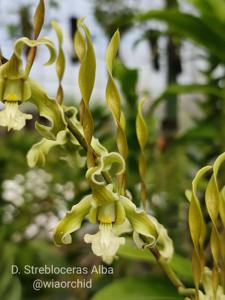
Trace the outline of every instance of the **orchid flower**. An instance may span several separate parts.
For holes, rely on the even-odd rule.
[[[79,229],[86,215],[90,222],[99,226],[98,232],[92,235],[87,233],[84,237],[84,241],[91,244],[92,250],[95,255],[102,257],[103,261],[109,264],[113,261],[120,246],[125,244],[125,238],[119,235],[133,231],[136,240],[142,241],[141,249],[143,244],[147,247],[154,247],[160,235],[160,227],[153,217],[147,214],[144,210],[138,209],[132,201],[126,196],[120,195],[117,191],[113,191],[113,184],[106,185],[103,181],[98,180],[102,171],[111,169],[113,163],[119,164],[119,173],[124,171],[125,164],[123,158],[117,153],[107,153],[100,158],[97,166],[90,168],[87,172],[86,176],[92,189],[92,194],[85,197],[77,204],[72,207],[71,211],[67,213],[63,219],[59,222],[54,231],[54,239],[57,245],[68,244],[72,242],[71,233]],[[168,242],[168,235],[165,242]],[[136,243],[138,247],[141,244]],[[161,235],[161,243],[163,235]],[[169,244],[171,244],[169,239]]]
[[[5,107],[0,113],[0,126],[8,127],[8,130],[12,129],[16,130],[20,130],[25,126],[26,120],[31,119],[32,115],[23,113],[19,109],[19,105],[23,102],[27,101],[31,96],[31,90],[30,81],[28,77],[29,73],[27,70],[22,70],[22,54],[24,45],[31,47],[36,47],[40,45],[46,45],[50,52],[50,60],[45,64],[50,64],[54,62],[55,58],[55,52],[54,47],[51,41],[47,37],[36,40],[32,40],[24,37],[17,40],[14,46],[14,50],[9,60],[5,63],[0,66],[0,100],[4,103]]]

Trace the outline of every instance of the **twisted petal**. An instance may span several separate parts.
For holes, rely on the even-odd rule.
[[[126,216],[129,221],[131,224],[135,233],[134,237],[135,243],[136,241],[136,237],[141,239],[141,240],[145,242],[146,245],[151,246],[155,245],[158,235],[157,229],[154,221],[153,218],[146,214],[146,212],[142,210],[137,208],[128,198],[121,196],[120,200],[125,210]],[[136,245],[139,245],[138,241]]]
[[[20,111],[19,108],[18,102],[5,102],[5,107],[0,113],[0,126],[3,126],[8,128],[8,130],[14,129],[15,130],[20,130],[25,126],[26,122],[26,120],[32,119],[32,115],[30,114],[26,114]]]
[[[116,174],[120,174],[124,172],[125,168],[125,164],[124,160],[121,155],[115,152],[111,152],[101,156],[99,159],[97,166],[90,168],[89,169],[86,174],[86,178],[87,178],[91,186],[93,194],[93,197],[96,203],[96,205],[101,205],[119,200],[117,194],[113,192],[111,186],[109,185],[106,186],[104,180],[99,180],[103,178],[101,176],[102,172],[107,171],[110,173],[111,169],[112,169],[112,165],[117,165],[118,169],[116,170]]]
[[[154,217],[150,217],[148,214],[147,216],[150,220],[153,224],[154,222],[157,233],[157,239],[155,240],[147,239],[144,237],[143,239],[143,234],[141,234],[136,231],[133,232],[133,237],[134,241],[138,248],[145,248],[154,246],[156,244],[162,257],[166,259],[166,260],[170,260],[173,256],[174,252],[173,243],[169,236],[168,235],[167,231]]]
[[[168,260],[169,260],[173,257],[174,251],[173,243],[171,239],[168,235],[167,231],[163,225],[159,224],[155,219],[158,233],[157,244],[161,256]]]
[[[113,231],[112,224],[101,224],[99,227],[99,231],[95,234],[93,235],[87,234],[83,237],[86,243],[91,243],[92,245],[92,250],[95,255],[100,256],[102,257],[103,261],[109,264],[111,264],[116,255],[117,252],[120,246],[121,245],[125,244],[125,238],[116,236]]]
[[[104,185],[104,182],[97,180],[97,176],[101,175],[102,171],[110,171],[112,167],[114,164],[118,165],[118,169],[116,172],[117,175],[122,174],[125,170],[125,162],[121,155],[115,152],[110,152],[112,153],[107,153],[99,158],[98,165],[89,169],[86,175],[86,177],[90,182],[92,185],[96,185],[101,186],[99,185]]]
[[[46,37],[41,38],[37,40],[32,40],[28,38],[24,37],[22,37],[15,42],[14,46],[14,50],[10,58],[6,63],[1,65],[0,68],[0,77],[6,79],[27,79],[29,74],[28,70],[23,71],[22,68],[22,53],[25,46],[32,47],[37,47],[43,45],[45,45],[48,49],[50,53],[50,57],[48,61],[45,65],[51,64],[55,61],[56,57],[56,52],[53,43]]]
[[[35,126],[38,132],[44,137],[48,139],[52,139],[54,140],[59,131],[67,129],[66,128],[66,124],[65,122],[63,110],[61,106],[52,98],[50,98],[42,87],[38,85],[35,81],[31,80],[29,80],[30,85],[32,94],[31,98],[29,101],[33,103],[37,108],[39,112],[39,114],[50,122],[50,126],[43,125],[38,122],[35,123]]]
[[[88,213],[91,207],[91,202],[92,196],[88,196],[84,197],[80,202],[72,207],[71,211],[67,213],[63,219],[59,222],[54,231],[53,237],[56,244],[58,245],[67,244],[71,243],[72,239],[70,234],[75,231],[79,229],[84,218]]]
[[[51,149],[52,148],[56,146],[65,144],[67,141],[67,131],[65,130],[61,130],[57,135],[56,140],[49,140],[45,138],[41,139],[41,141],[33,145],[31,149],[29,151],[27,155],[27,157],[28,165],[31,167],[40,166],[44,166],[46,161],[46,156]]]

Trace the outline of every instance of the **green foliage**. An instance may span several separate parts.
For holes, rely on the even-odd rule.
[[[144,299],[165,300],[169,298],[172,299],[182,299],[182,297],[178,297],[176,292],[174,288],[166,281],[162,278],[150,276],[146,277],[137,277],[129,278],[129,277],[118,280],[106,286],[93,297],[92,296],[92,300],[102,300],[106,299],[111,300],[115,299],[122,300],[133,300],[140,299],[140,300]]]
[[[141,14],[136,17],[136,20],[145,21],[152,19],[155,19],[166,22],[172,31],[176,33],[181,37],[187,37],[194,42],[208,50],[223,63],[225,60],[223,49],[225,46],[225,40],[224,35],[221,29],[223,26],[217,18],[217,16],[213,14],[212,10],[208,17],[201,17],[195,16],[191,14],[181,12],[177,10],[167,9],[169,10],[161,10],[155,11],[153,10],[146,13]],[[214,26],[210,25],[213,20]]]

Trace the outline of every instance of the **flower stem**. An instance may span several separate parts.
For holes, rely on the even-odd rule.
[[[149,249],[155,258],[157,262],[168,278],[177,290],[180,295],[187,296],[191,297],[191,299],[194,299],[195,294],[195,290],[193,289],[186,288],[184,284],[173,270],[166,260],[162,257],[157,247],[156,246],[150,249]]]

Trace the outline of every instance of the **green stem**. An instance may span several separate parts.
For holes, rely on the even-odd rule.
[[[174,286],[178,291],[179,294],[184,296],[188,296],[192,299],[194,299],[195,294],[195,290],[193,289],[186,288],[184,284],[173,270],[166,260],[162,257],[157,247],[155,245],[155,247],[150,249],[151,252],[155,258],[157,262],[168,278]]]

